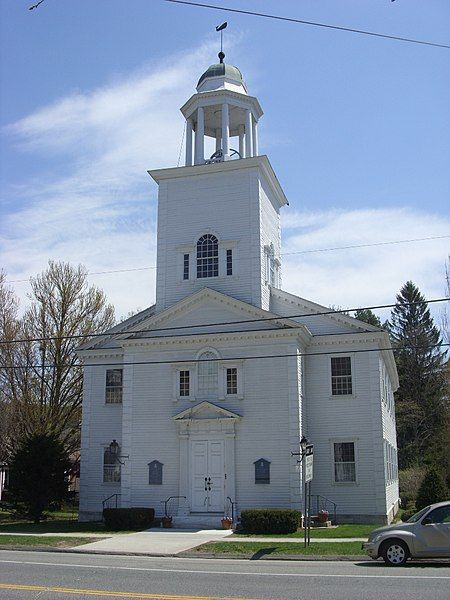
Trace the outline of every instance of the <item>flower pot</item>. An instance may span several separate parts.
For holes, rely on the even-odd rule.
[[[317,521],[320,523],[324,523],[328,521],[329,514],[328,511],[319,511],[317,517]]]
[[[164,516],[163,518],[162,516],[162,527],[165,528],[172,528],[172,517],[168,516]]]
[[[228,530],[232,528],[233,523],[231,518],[227,517],[221,520],[222,525],[222,529],[226,529]]]

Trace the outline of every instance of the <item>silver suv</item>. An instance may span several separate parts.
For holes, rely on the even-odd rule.
[[[398,523],[376,529],[369,534],[368,541],[361,546],[371,558],[376,559],[381,556],[388,566],[400,566],[405,564],[408,558],[435,558],[450,557],[450,501],[430,505],[414,515],[405,523]]]

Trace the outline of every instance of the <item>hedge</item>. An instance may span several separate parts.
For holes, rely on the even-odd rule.
[[[154,516],[155,512],[153,508],[134,507],[132,508],[105,508],[103,511],[103,518],[107,529],[118,530],[122,530],[145,529],[150,527],[154,520]]]
[[[241,524],[244,531],[248,533],[261,534],[277,533],[281,534],[294,533],[301,525],[301,512],[296,510],[288,509],[274,509],[268,508],[266,509],[246,509],[241,511]]]

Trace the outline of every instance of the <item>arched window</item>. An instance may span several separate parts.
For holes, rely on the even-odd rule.
[[[198,392],[199,398],[218,398],[218,366],[216,354],[210,351],[206,351],[199,356],[198,371]]]
[[[218,240],[213,234],[206,234],[199,238],[197,245],[197,278],[214,277],[218,277]]]

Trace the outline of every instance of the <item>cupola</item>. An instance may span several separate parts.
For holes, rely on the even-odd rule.
[[[225,54],[221,51],[219,55],[219,63],[211,65],[201,76],[196,87],[196,92],[181,109],[186,121],[186,166],[199,165],[258,156],[258,122],[263,113],[257,98],[249,96],[241,71],[235,66],[224,62]],[[215,151],[211,157],[205,157],[205,137],[215,138]]]

